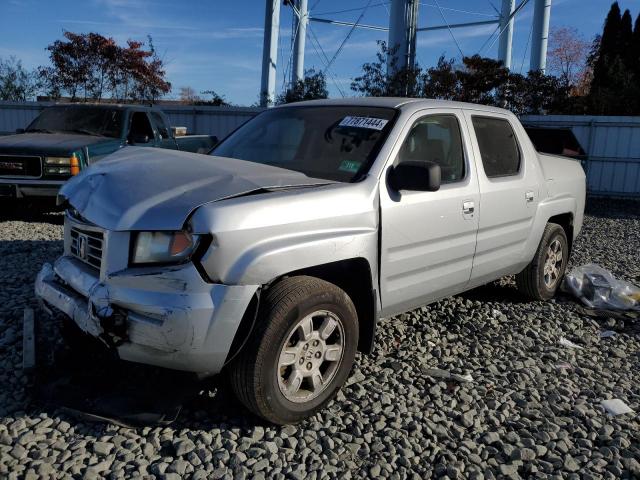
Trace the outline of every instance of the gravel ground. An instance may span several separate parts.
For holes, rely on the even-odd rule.
[[[22,212],[0,222],[0,478],[113,478],[141,476],[147,478],[348,478],[352,477],[443,478],[551,477],[556,478],[640,478],[640,420],[636,414],[607,417],[599,403],[602,399],[619,398],[640,413],[640,338],[632,322],[609,319],[597,320],[579,314],[570,299],[528,303],[517,296],[510,279],[380,322],[375,355],[359,357],[347,385],[325,411],[297,426],[276,427],[262,424],[243,410],[224,388],[189,402],[177,422],[169,427],[126,428],[108,424],[86,422],[54,408],[44,409],[31,399],[21,369],[21,319],[24,306],[36,306],[32,294],[34,277],[43,261],[52,261],[61,251],[61,214],[39,214],[31,218]],[[597,262],[622,278],[640,284],[640,204],[631,202],[591,201],[583,232],[575,246],[572,264]],[[471,374],[473,381],[438,377],[440,370],[462,375]],[[558,344],[562,336],[584,348],[571,349]],[[598,332],[605,329],[617,331],[613,338],[601,339]]]

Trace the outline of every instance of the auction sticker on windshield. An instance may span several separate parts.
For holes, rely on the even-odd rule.
[[[377,130],[382,130],[388,122],[388,120],[379,118],[367,117],[351,116],[347,116],[340,122],[339,126],[350,127],[365,128]]]

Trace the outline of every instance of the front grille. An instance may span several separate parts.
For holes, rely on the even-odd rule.
[[[0,154],[0,176],[8,177],[27,178],[39,178],[42,174],[42,164],[41,157],[37,156],[9,155],[5,154]]]
[[[103,233],[99,231],[88,230],[72,226],[70,230],[71,243],[70,248],[71,254],[80,260],[98,269],[101,268],[103,248]]]

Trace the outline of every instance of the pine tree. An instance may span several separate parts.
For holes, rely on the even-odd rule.
[[[614,2],[611,7],[605,21],[603,33],[600,39],[599,50],[595,60],[595,65],[593,65],[593,74],[592,89],[598,89],[607,83],[606,79],[610,65],[619,49],[621,14],[618,2]]]
[[[591,56],[593,71],[593,78],[589,98],[592,113],[602,115],[630,115],[637,114],[640,104],[638,97],[640,90],[638,86],[640,79],[638,58],[634,53],[635,36],[632,29],[632,18],[628,9],[621,15],[619,4],[613,3],[605,21],[597,52]]]
[[[636,75],[636,79],[640,80],[640,13],[636,19],[632,36],[632,43],[631,47],[632,57],[631,65],[634,70]]]
[[[619,43],[618,52],[622,54],[625,58],[629,58],[629,62],[631,60],[630,56],[633,40],[632,19],[630,11],[627,8],[621,18],[620,26]],[[631,67],[632,63],[626,62],[627,66]]]

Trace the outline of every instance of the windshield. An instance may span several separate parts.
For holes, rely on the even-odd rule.
[[[343,182],[355,182],[366,173],[390,131],[396,111],[390,108],[346,106],[302,106],[271,109],[258,115],[235,131],[214,149],[210,154],[265,164],[300,172],[310,177]]]
[[[117,138],[121,137],[123,111],[118,109],[66,106],[46,108],[30,125],[25,131],[32,132],[45,132],[56,133],[60,132],[102,136]]]

